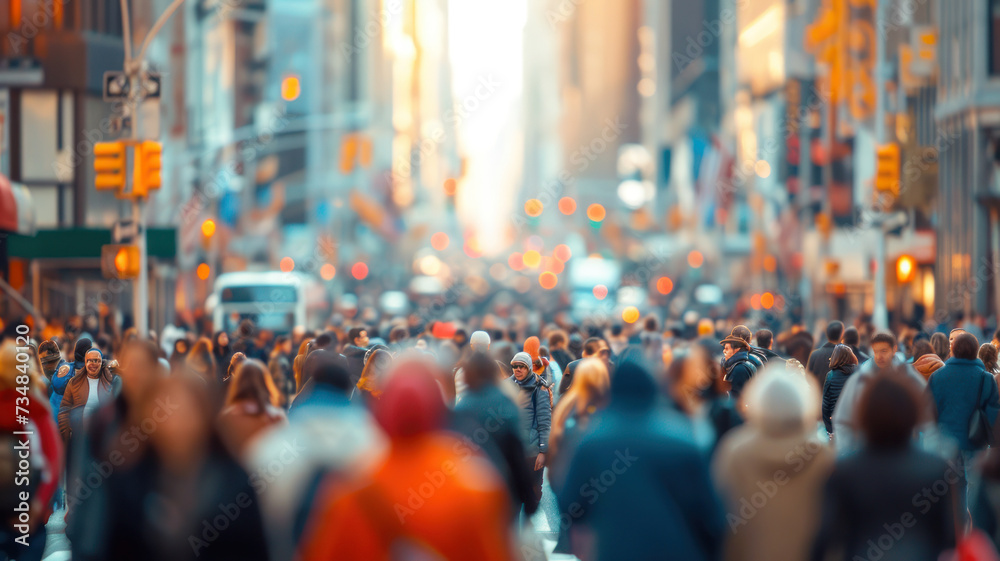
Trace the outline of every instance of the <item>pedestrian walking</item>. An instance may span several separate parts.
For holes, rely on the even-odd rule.
[[[514,374],[508,380],[518,391],[518,403],[521,409],[521,432],[526,454],[526,464],[531,475],[533,494],[530,502],[524,505],[527,512],[534,512],[538,507],[542,494],[543,472],[547,456],[552,413],[550,397],[539,376],[532,371],[532,361],[527,352],[518,352],[510,362]]]

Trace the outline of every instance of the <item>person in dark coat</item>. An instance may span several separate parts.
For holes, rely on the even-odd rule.
[[[823,419],[828,434],[831,438],[834,434],[833,429],[832,416],[844,385],[849,376],[853,374],[858,368],[858,360],[849,347],[839,343],[834,349],[830,361],[831,370],[827,373],[823,387],[822,411]]]
[[[600,358],[610,370],[610,348],[606,341],[598,337],[591,337],[584,342],[582,350],[582,358],[568,363],[563,369],[563,374],[558,387],[558,395],[561,396],[567,393],[573,380],[575,374],[575,370],[583,359],[594,357]]]
[[[202,382],[186,377],[158,379],[141,406],[141,418],[161,420],[149,437],[149,445],[140,460],[132,467],[114,470],[101,484],[106,487],[107,501],[99,509],[101,524],[93,525],[93,541],[101,546],[83,555],[72,557],[84,561],[139,559],[157,561],[233,560],[266,561],[269,555],[254,481],[227,452],[212,429],[213,403]]]
[[[342,353],[347,359],[352,379],[352,385],[356,385],[361,378],[365,364],[365,359],[370,341],[368,334],[367,329],[363,327],[355,327],[348,331],[347,342],[343,349]]]
[[[732,330],[730,336],[737,337],[743,340],[746,344],[749,360],[753,363],[757,370],[761,369],[767,361],[767,357],[762,349],[752,346],[751,342],[752,334],[749,328],[743,325],[737,325]]]
[[[694,561],[716,559],[720,553],[726,518],[720,500],[711,482],[706,457],[690,439],[686,422],[675,413],[657,409],[655,405],[659,391],[649,373],[642,365],[627,362],[620,365],[611,380],[611,402],[608,409],[593,419],[592,428],[583,438],[569,465],[565,484],[558,495],[560,510],[572,517],[574,530],[591,533],[596,540],[595,559],[641,561],[667,558]]]
[[[937,561],[941,553],[954,546],[956,527],[953,516],[954,487],[950,483],[958,477],[948,462],[936,455],[920,450],[912,444],[911,437],[924,409],[925,400],[918,387],[899,369],[877,375],[865,385],[858,408],[858,421],[866,443],[863,449],[838,461],[826,486],[821,525],[813,549],[812,560],[828,559],[829,551],[840,551],[838,559],[878,559],[882,561]]]
[[[735,336],[730,336],[720,342],[723,347],[723,368],[725,372],[724,380],[731,384],[730,395],[737,402],[745,384],[756,374],[757,369],[754,362],[749,358],[748,345],[743,339]]]
[[[544,389],[538,376],[532,372],[532,358],[525,352],[518,352],[511,361],[513,375],[506,380],[517,389],[520,408],[521,434],[525,447],[526,465],[531,474],[533,491],[530,502],[525,502],[525,512],[536,511],[541,500],[543,471],[548,450],[548,442],[551,425],[551,402],[548,392]]]
[[[763,355],[765,363],[772,364],[777,364],[784,367],[785,360],[777,353],[773,351],[773,333],[767,329],[760,329],[753,335],[757,343],[757,347]]]
[[[840,343],[843,336],[844,326],[842,322],[838,321],[834,321],[829,323],[826,329],[826,333],[827,341],[821,346],[813,351],[810,355],[806,366],[807,372],[811,374],[816,380],[819,385],[822,386],[826,375],[830,370],[830,361],[834,348]]]
[[[498,387],[496,362],[485,353],[474,352],[462,366],[468,388],[462,400],[456,405],[453,425],[456,431],[470,439],[483,450],[506,482],[513,505],[526,504],[528,516],[533,514],[537,504],[534,500],[533,481],[533,470],[529,470],[525,460],[527,456],[520,435],[521,412],[516,404]],[[517,509],[512,509],[512,515],[517,516]]]
[[[997,386],[992,376],[985,371],[982,362],[977,358],[978,342],[973,334],[962,332],[954,338],[951,349],[953,356],[929,378],[927,387],[935,407],[938,427],[943,434],[954,439],[960,451],[955,460],[959,468],[960,481],[957,486],[958,516],[967,517],[967,466],[977,449],[968,439],[970,420],[976,409],[985,409],[988,421],[994,427],[1000,407],[1000,397]]]
[[[231,347],[228,334],[224,331],[219,330],[214,334],[212,341],[212,353],[215,360],[217,374],[217,378],[220,384],[228,377],[228,369],[234,352]]]

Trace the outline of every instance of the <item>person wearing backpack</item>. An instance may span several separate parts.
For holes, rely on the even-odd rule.
[[[507,380],[518,389],[518,403],[521,409],[521,432],[524,442],[528,468],[531,474],[533,495],[531,503],[524,506],[527,512],[535,512],[540,502],[542,492],[543,470],[545,465],[552,414],[551,397],[542,380],[532,370],[532,358],[527,352],[518,352],[510,362],[514,374]]]
[[[749,358],[748,345],[742,338],[732,335],[719,342],[723,347],[723,354],[724,358],[723,369],[725,373],[724,380],[730,383],[731,388],[729,394],[734,401],[738,401],[741,392],[746,384],[757,372],[757,368],[754,362]]]

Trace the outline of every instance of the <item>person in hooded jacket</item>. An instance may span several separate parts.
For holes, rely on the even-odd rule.
[[[756,373],[757,369],[754,362],[750,359],[747,344],[741,337],[730,336],[720,342],[723,348],[723,355],[724,359],[723,366],[725,373],[724,379],[731,384],[730,395],[734,401],[738,401],[743,388]]]
[[[73,360],[68,362],[61,362],[51,380],[52,393],[50,396],[50,403],[54,418],[58,423],[58,415],[60,411],[63,397],[67,385],[74,376],[84,371],[86,353],[91,349],[92,343],[90,339],[80,339],[76,341],[74,349]]]
[[[725,526],[725,516],[718,496],[712,484],[705,455],[690,439],[684,422],[673,413],[655,408],[659,391],[647,369],[640,364],[625,362],[618,366],[611,380],[611,401],[608,409],[595,418],[591,429],[583,438],[570,463],[563,491],[558,494],[560,510],[572,516],[574,550],[578,556],[590,548],[583,544],[596,539],[593,558],[602,561],[619,559],[633,561],[672,559],[691,561],[717,559]]]
[[[533,491],[532,500],[524,505],[526,512],[534,512],[538,507],[542,494],[543,472],[547,455],[552,411],[550,397],[538,375],[533,372],[531,359],[527,352],[518,352],[511,361],[513,375],[506,380],[518,390],[518,403],[521,409],[521,428],[522,438],[525,445],[526,463],[532,475],[532,485]]]
[[[818,525],[824,485],[834,464],[834,452],[815,435],[815,418],[818,407],[818,392],[812,377],[789,375],[781,369],[771,368],[761,373],[745,388],[744,399],[748,403],[746,423],[730,432],[720,444],[713,461],[713,474],[718,490],[726,498],[728,532],[723,557],[727,561],[752,561],[760,559],[805,560],[809,554]],[[767,503],[763,508],[747,509],[747,503],[753,508],[759,496],[767,497]]]
[[[444,429],[447,410],[436,380],[442,375],[433,371],[436,367],[425,362],[408,361],[396,364],[380,400],[373,404],[373,415],[391,441],[388,453],[369,469],[356,470],[356,477],[324,487],[299,551],[301,561],[415,559],[472,559],[492,561],[508,561],[514,558],[514,549],[509,528],[510,507],[503,483],[490,462],[460,437]],[[425,498],[414,490],[428,487],[434,488],[433,495]]]
[[[823,388],[822,415],[826,430],[831,438],[834,434],[832,416],[846,380],[858,369],[858,360],[849,347],[839,343],[834,349],[830,359],[830,370],[825,377]]]

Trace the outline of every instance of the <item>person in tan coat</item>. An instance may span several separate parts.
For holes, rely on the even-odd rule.
[[[226,402],[217,419],[217,427],[221,440],[229,452],[238,459],[242,459],[249,445],[264,431],[276,425],[288,424],[283,411],[277,405],[280,398],[278,391],[263,363],[253,358],[241,364],[235,373],[229,386]]]
[[[812,542],[819,524],[823,487],[833,467],[835,454],[817,435],[819,392],[812,377],[794,376],[782,370],[769,369],[754,379],[744,392],[747,408],[747,423],[729,432],[720,443],[713,464],[713,475],[719,492],[726,504],[727,531],[723,557],[728,561],[775,559],[794,561],[808,559]]]

